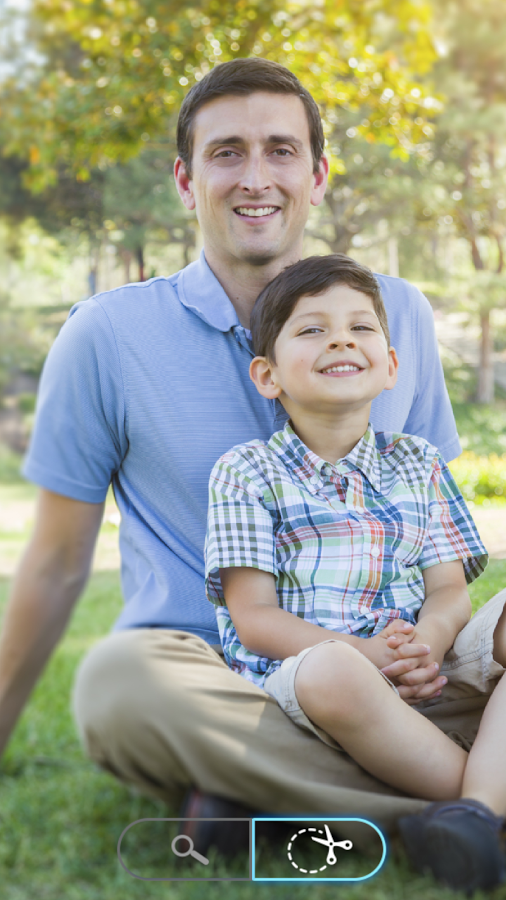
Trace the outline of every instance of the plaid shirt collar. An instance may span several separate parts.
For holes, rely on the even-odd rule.
[[[288,420],[283,430],[274,434],[268,444],[298,476],[312,494],[316,493],[324,484],[338,480],[357,469],[362,473],[377,492],[381,492],[381,457],[376,445],[376,440],[373,427],[370,422],[364,435],[346,457],[339,460],[333,465],[317,456],[299,439]]]

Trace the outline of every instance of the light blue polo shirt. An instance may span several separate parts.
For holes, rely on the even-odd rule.
[[[258,438],[265,440],[285,425],[286,415],[280,404],[261,398],[248,376],[252,352],[248,333],[240,324],[233,306],[202,255],[199,260],[172,276],[117,288],[76,305],[50,351],[41,380],[35,426],[24,470],[26,477],[49,490],[82,501],[98,503],[104,500],[111,480],[121,515],[120,538],[122,588],[126,604],[114,628],[165,627],[188,630],[213,643],[219,643],[214,611],[205,596],[203,551],[206,529],[209,475],[217,459],[233,446]],[[448,461],[461,452],[440,364],[430,304],[417,289],[400,279],[379,276],[393,341],[401,363],[397,387],[374,400],[371,417],[376,430],[412,433],[428,439]]]

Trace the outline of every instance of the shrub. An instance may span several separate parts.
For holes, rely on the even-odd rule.
[[[492,454],[488,456],[480,456],[470,451],[464,451],[460,457],[450,463],[449,467],[462,493],[465,500],[479,504],[489,505],[493,502],[497,504],[506,503],[506,454],[502,455]]]

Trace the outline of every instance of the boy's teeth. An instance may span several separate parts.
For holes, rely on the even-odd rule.
[[[360,371],[360,368],[357,366],[351,365],[345,364],[347,365],[342,365],[329,368],[323,370],[324,373],[331,372],[337,372],[356,371]]]
[[[267,215],[274,213],[277,209],[277,207],[267,207],[263,208],[256,209],[250,208],[237,208],[237,212],[242,215],[253,217],[257,217]]]

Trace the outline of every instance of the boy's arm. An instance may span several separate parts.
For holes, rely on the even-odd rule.
[[[305,648],[332,639],[348,643],[364,654],[379,668],[388,665],[406,652],[404,644],[394,648],[388,647],[387,636],[395,631],[412,633],[412,626],[399,620],[383,632],[372,638],[363,638],[329,630],[309,622],[279,607],[276,591],[274,574],[259,569],[247,567],[220,568],[220,576],[226,603],[240,641],[251,652],[272,659],[283,659],[297,654]],[[410,645],[410,656],[426,657],[428,648],[418,643]]]
[[[382,670],[387,677],[397,679],[401,685],[412,687],[422,687],[434,678],[441,666],[446,652],[452,647],[457,635],[468,622],[471,615],[471,604],[467,588],[463,564],[460,559],[428,567],[423,572],[426,598],[419,612],[417,624],[410,640],[429,644],[431,653],[423,659],[412,656],[397,661]],[[396,636],[387,640],[390,646],[399,644],[404,637]],[[409,646],[404,649],[405,654],[410,652]],[[436,664],[438,669],[434,670]]]

